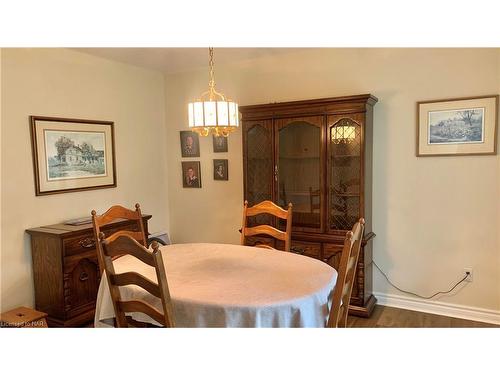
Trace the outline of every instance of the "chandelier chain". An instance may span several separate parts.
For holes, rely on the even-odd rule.
[[[215,90],[214,57],[214,48],[209,47],[209,89],[201,95],[199,99],[193,103],[189,103],[189,127],[191,128],[202,136],[207,136],[211,133],[217,136],[222,136],[227,137],[230,133],[238,128],[239,122],[238,105],[234,102]]]
[[[211,46],[209,49],[209,87],[212,95],[212,92],[215,88],[214,66],[213,57],[213,49]]]

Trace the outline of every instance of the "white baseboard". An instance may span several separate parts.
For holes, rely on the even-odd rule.
[[[390,294],[380,293],[373,293],[377,300],[377,304],[404,309],[448,316],[456,318],[471,320],[489,323],[500,325],[500,311],[477,308],[435,301],[424,301],[416,298]]]

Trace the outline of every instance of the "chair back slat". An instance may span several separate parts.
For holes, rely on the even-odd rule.
[[[139,286],[153,295],[158,298],[161,298],[161,294],[158,285],[150,280],[135,272],[127,272],[120,274],[110,275],[114,284],[118,286],[135,285]]]
[[[264,248],[272,250],[277,250],[275,249],[271,246],[264,244],[257,244],[253,246],[255,247]]]
[[[136,204],[136,211],[130,210],[124,207],[119,205],[115,205],[109,208],[104,214],[96,216],[96,221],[98,222],[99,226],[103,226],[112,222],[118,219],[137,220],[137,208],[138,210],[140,205]]]
[[[267,225],[260,225],[258,226],[247,228],[249,227],[245,228],[245,236],[252,236],[261,234],[265,234],[284,241],[286,238],[286,233],[271,226]]]
[[[105,239],[101,242],[103,246],[103,252],[105,256],[109,256],[114,258],[119,256],[124,255],[124,249],[127,249],[127,254],[133,256],[149,266],[154,267],[155,265],[154,259],[151,253],[143,250],[144,248],[140,243],[126,233],[116,232],[107,239]]]
[[[135,205],[135,210],[128,209],[119,205],[115,205],[111,207],[102,215],[97,215],[96,210],[91,211],[94,234],[97,247],[100,247],[99,237],[102,231],[102,227],[119,219],[126,220],[135,220],[138,231],[134,232],[128,231],[119,231],[115,233],[127,233],[130,235],[134,233],[133,237],[142,245],[147,246],[147,237],[144,226],[140,206],[137,202]],[[98,259],[101,275],[104,269],[104,261],[100,257],[100,251],[98,251]]]
[[[100,245],[98,249],[103,260],[112,301],[115,312],[117,327],[141,326],[140,322],[135,321],[124,313],[140,312],[145,314],[165,327],[172,327],[174,326],[172,305],[162,256],[157,242],[153,241],[152,245],[152,251],[143,246],[131,236],[125,233],[123,234],[116,233],[106,238],[104,233],[100,233],[99,239]],[[130,255],[147,264],[155,268],[157,283],[136,272],[126,272],[118,274],[115,271],[113,259],[124,255]],[[126,301],[122,299],[119,286],[136,285],[142,288],[153,296],[160,299],[163,313],[159,311],[154,307],[143,301],[131,300],[133,301]]]
[[[253,216],[261,214],[270,214],[274,216],[278,217],[282,219],[288,219],[288,210],[285,210],[277,205],[270,201],[266,200],[259,203],[251,207],[247,208],[246,216]]]
[[[142,245],[144,240],[143,235],[141,232],[137,232],[125,230],[120,230],[122,231],[118,231],[112,234],[108,237],[106,238],[109,240],[116,238],[121,235],[126,235],[132,238]]]
[[[163,325],[165,324],[164,317],[162,313],[152,306],[145,302],[137,300],[132,300],[128,301],[118,301],[118,305],[123,312],[130,312],[128,313],[139,312],[145,314],[159,323]]]
[[[347,232],[345,239],[338,271],[338,275],[336,285],[334,290],[332,304],[326,326],[332,328],[337,327],[346,327],[350,300],[360,251],[364,233],[364,226],[365,222],[362,217],[353,227],[352,231]]]
[[[243,222],[241,232],[241,239],[240,241],[241,245],[245,245],[247,237],[258,235],[266,235],[285,242],[284,249],[286,251],[290,251],[291,243],[292,213],[292,203],[287,204],[289,209],[285,210],[274,203],[267,200],[257,204],[252,207],[248,207],[248,201],[244,201],[243,216]],[[269,214],[284,220],[286,221],[286,229],[284,232],[269,225],[260,225],[253,227],[247,227],[247,218],[261,214]],[[268,247],[272,249],[272,247],[267,246]]]

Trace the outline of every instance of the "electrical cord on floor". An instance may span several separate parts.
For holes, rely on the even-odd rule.
[[[379,271],[385,278],[389,284],[401,292],[416,296],[423,299],[431,299],[440,294],[446,294],[451,292],[459,285],[466,280],[469,275],[469,273],[468,273],[450,289],[447,291],[443,291],[437,292],[432,295],[428,297],[423,296],[416,293],[404,290],[398,287],[392,283],[388,277],[380,268],[373,259],[372,262]]]

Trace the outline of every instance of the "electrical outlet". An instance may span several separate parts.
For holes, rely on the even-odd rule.
[[[464,280],[467,282],[472,282],[473,280],[473,269],[471,268],[464,268],[463,270],[466,275],[468,272],[468,275],[466,279]]]

